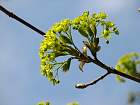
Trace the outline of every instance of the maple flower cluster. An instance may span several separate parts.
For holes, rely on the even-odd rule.
[[[98,46],[99,38],[103,38],[108,41],[111,37],[111,35],[112,33],[119,34],[119,32],[117,28],[113,22],[109,21],[106,20],[108,16],[103,12],[91,14],[90,16],[89,12],[83,12],[83,14],[77,17],[72,20],[68,19],[66,19],[54,24],[46,33],[44,40],[41,43],[40,47],[39,54],[41,61],[41,74],[48,78],[48,80],[52,82],[54,85],[59,83],[58,75],[58,71],[59,69],[63,69],[63,71],[68,71],[70,66],[71,60],[73,59],[69,58],[64,61],[58,61],[57,58],[61,56],[74,56],[80,59],[79,53],[80,53],[78,49],[76,47],[73,41],[72,36],[72,29],[80,33],[80,35],[81,35],[85,37],[88,44],[87,43],[89,50],[90,48],[93,49],[89,51],[95,52],[99,51],[99,46]],[[101,32],[99,32],[97,31],[99,26],[103,29]],[[92,48],[93,45],[96,48]],[[97,43],[92,43],[95,42]],[[98,33],[98,37],[97,35]],[[98,47],[98,51],[97,49]]]

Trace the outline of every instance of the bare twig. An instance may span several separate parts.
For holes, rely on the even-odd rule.
[[[106,77],[106,76],[110,74],[110,72],[107,72],[107,73],[98,78],[97,79],[85,84],[76,84],[75,87],[79,89],[83,89],[91,85],[94,85],[95,84]]]
[[[45,32],[42,31],[37,28],[24,20],[17,16],[13,13],[9,11],[2,6],[0,4],[0,10],[10,17],[18,21],[31,29],[43,36],[45,35]]]

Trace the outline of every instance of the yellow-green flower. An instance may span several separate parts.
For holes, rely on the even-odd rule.
[[[71,28],[77,31],[80,35],[84,36],[91,46],[93,43],[94,39],[95,39],[100,36],[97,36],[97,34],[103,36],[101,37],[107,40],[111,38],[111,35],[112,33],[119,34],[119,32],[117,28],[113,22],[107,20],[107,14],[103,12],[97,13],[90,15],[88,11],[84,12],[83,13],[83,14],[71,20],[69,19],[65,19],[61,21],[54,24],[46,33],[44,40],[41,42],[40,47],[39,54],[41,61],[41,72],[44,76],[48,78],[48,80],[55,84],[59,83],[59,80],[56,79],[58,73],[58,69],[62,69],[65,71],[67,71],[68,70],[70,65],[71,59],[60,62],[59,63],[57,57],[69,55],[74,56],[79,55],[78,52],[79,54],[78,50],[73,41]],[[99,30],[101,30],[102,28],[103,32]]]

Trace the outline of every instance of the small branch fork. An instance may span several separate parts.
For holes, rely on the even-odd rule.
[[[89,55],[90,62],[91,62],[97,65],[107,71],[107,73],[103,75],[95,80],[94,80],[91,82],[84,84],[85,83],[76,84],[75,87],[79,89],[83,89],[91,85],[93,85],[97,83],[98,82],[103,79],[110,74],[115,74],[120,76],[134,81],[140,83],[140,78],[137,78],[129,75],[121,72],[117,70],[106,65],[96,58],[97,59],[92,59]]]
[[[78,84],[74,87],[82,89],[88,87],[88,86],[96,84],[97,82],[103,79],[110,74],[115,74],[120,76],[134,81],[138,83],[140,83],[140,78],[137,78],[121,72],[113,68],[106,65],[96,58],[97,59],[92,59],[89,55],[88,57],[90,61],[91,62],[97,65],[107,71],[107,73],[98,78],[97,79],[86,84]],[[27,22],[21,18],[17,16],[13,13],[9,11],[1,5],[0,6],[0,11],[1,11],[10,17],[14,19],[28,27],[38,33],[42,36],[44,37],[45,33],[45,32],[42,31],[31,24]]]

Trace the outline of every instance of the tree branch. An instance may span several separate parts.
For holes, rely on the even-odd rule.
[[[43,36],[45,35],[45,32],[42,31],[37,28],[24,20],[17,16],[13,13],[9,11],[2,6],[0,4],[0,10],[10,17],[18,21],[31,29]]]
[[[97,79],[85,84],[76,84],[75,87],[79,89],[83,89],[91,85],[94,85],[95,84],[106,77],[106,76],[110,74],[110,72],[107,72],[107,73],[98,78]]]
[[[107,75],[111,74],[115,74],[120,76],[134,81],[140,83],[140,78],[137,78],[129,75],[121,72],[113,68],[106,65],[96,58],[97,59],[93,59],[89,56],[87,57],[91,60],[89,61],[92,62],[102,68],[106,70],[107,72],[107,73],[98,78],[97,79],[85,84],[83,83],[77,84],[76,83],[75,88],[82,89],[87,88],[87,87],[95,84],[106,77]]]
[[[99,60],[97,59],[92,59],[91,57],[87,57],[91,60],[89,61],[92,62],[97,65],[106,70],[107,70],[108,73],[110,74],[110,73],[122,76],[123,77],[134,81],[140,83],[140,78],[137,78],[121,72],[113,68],[106,65]],[[45,32],[42,31],[37,28],[24,20],[17,16],[13,13],[9,11],[2,6],[0,4],[0,11],[4,12],[5,14],[21,23],[33,30],[43,36],[45,35]],[[101,77],[101,79],[99,78],[99,80],[98,79],[93,82],[92,82],[87,85],[91,85],[97,83],[95,82],[101,80],[103,78],[104,78],[104,75]],[[105,76],[108,75],[107,73]]]
[[[100,60],[96,59],[95,60],[90,57],[89,56],[90,61],[104,69],[108,71],[107,72],[118,75],[120,76],[134,81],[140,83],[140,78],[137,78],[124,73],[119,71],[112,67],[110,67],[101,62]]]

